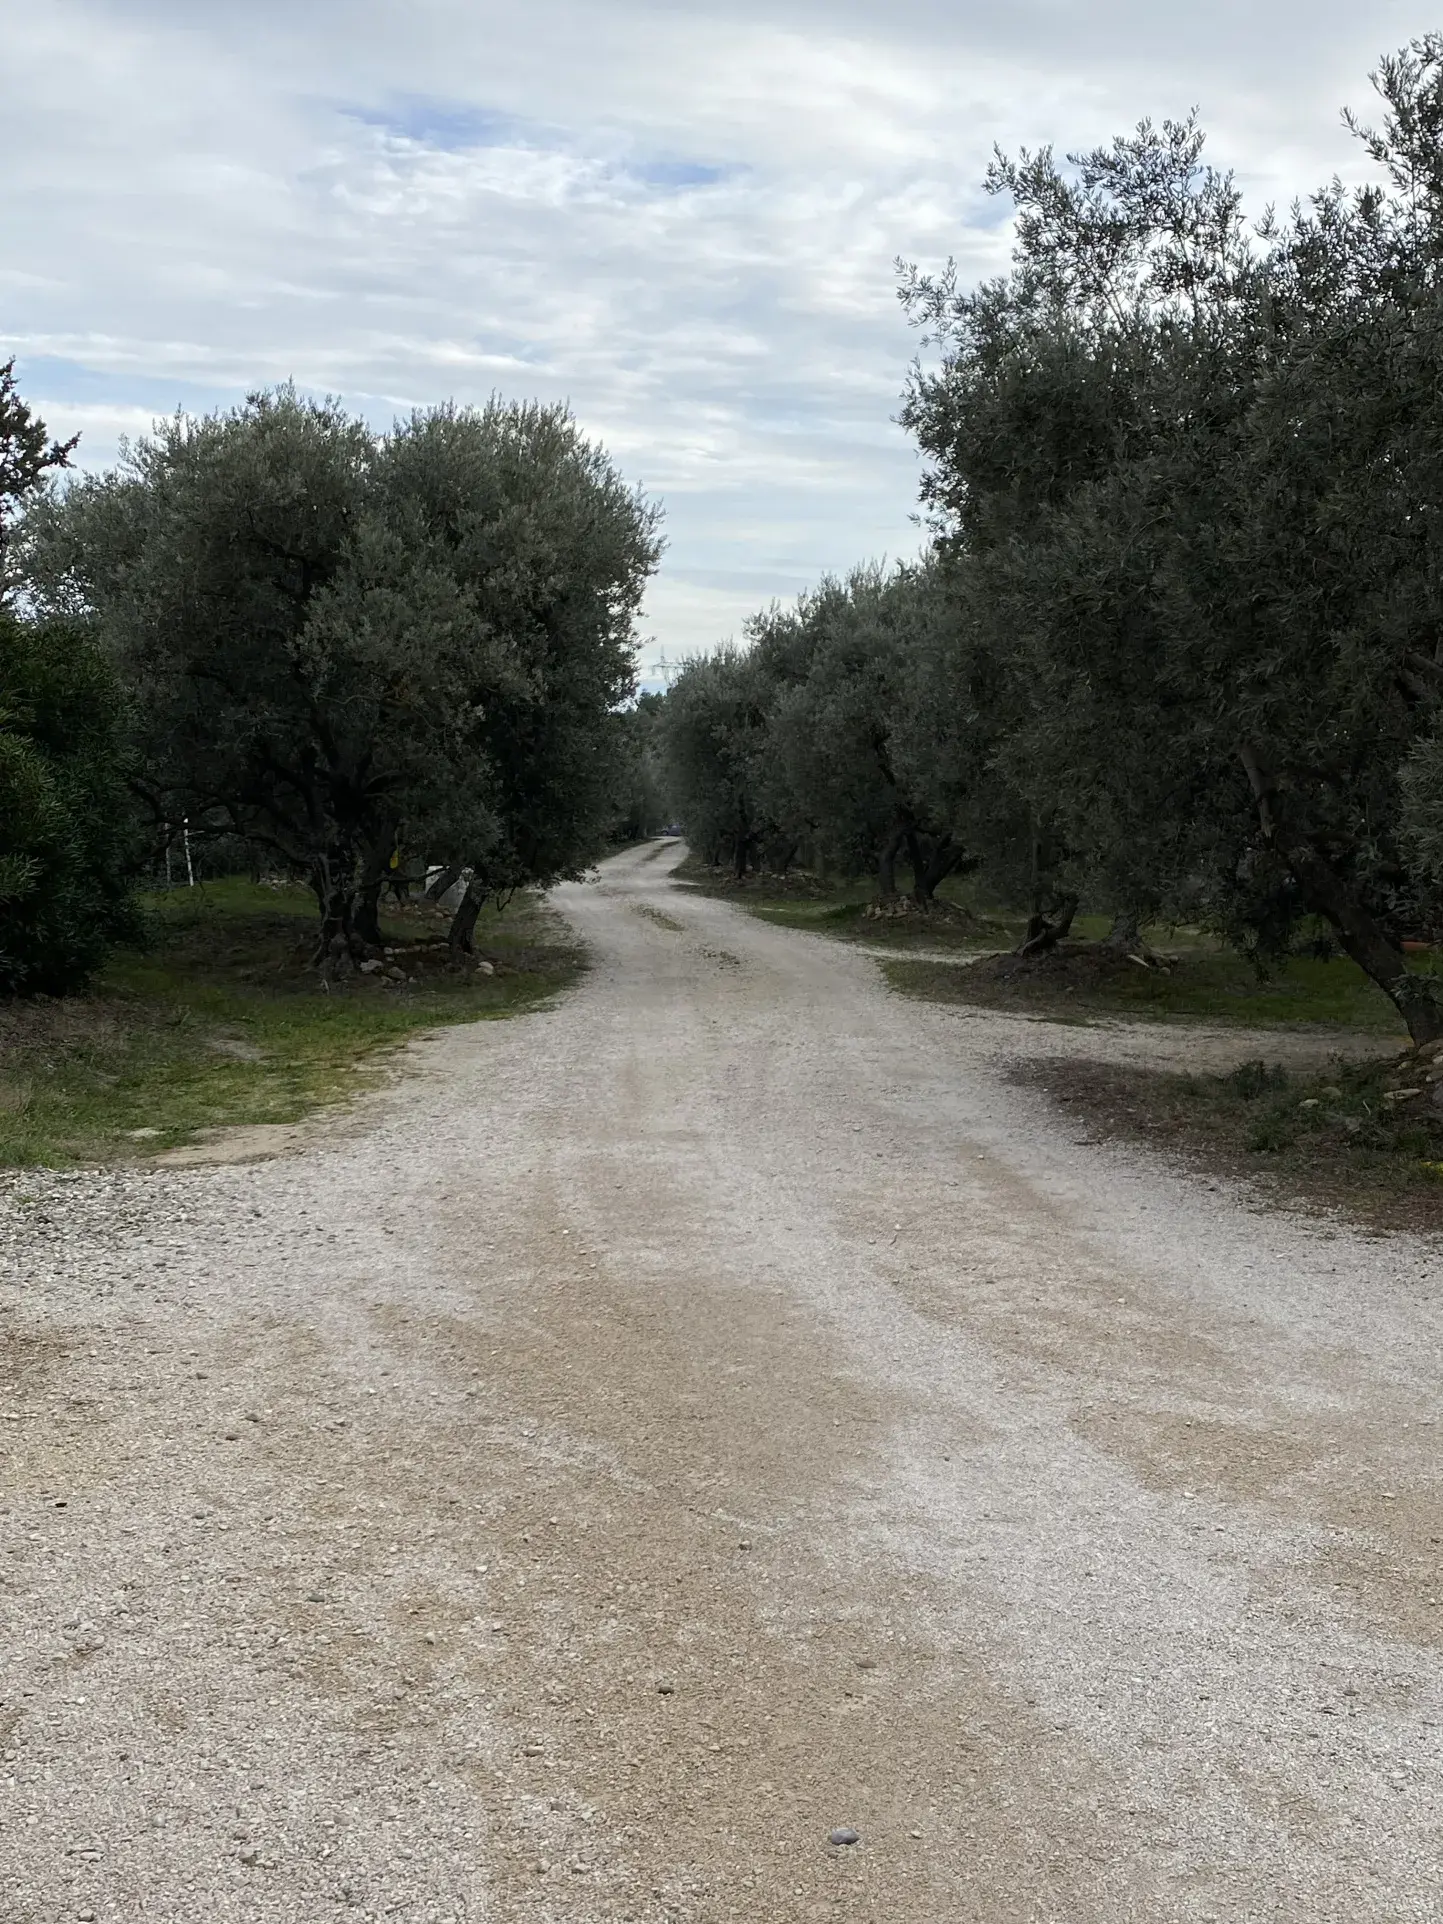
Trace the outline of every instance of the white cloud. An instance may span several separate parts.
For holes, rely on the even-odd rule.
[[[84,466],[111,466],[118,458],[122,441],[133,442],[153,432],[157,417],[153,409],[121,405],[47,401],[44,405],[44,418],[51,437],[64,441],[79,433],[86,454]]]
[[[197,9],[190,0],[0,0],[0,150],[6,172],[0,350],[19,349],[25,387],[57,429],[81,426],[86,459],[109,461],[117,438],[173,407],[230,402],[249,387],[286,378],[344,395],[380,424],[414,404],[501,392],[569,400],[632,476],[667,500],[669,552],[647,608],[658,641],[672,656],[728,633],[777,590],[874,553],[913,551],[916,462],[891,420],[913,345],[894,297],[893,257],[958,258],[972,275],[1002,263],[1007,233],[978,187],[992,143],[1082,147],[1138,120],[1201,107],[1216,161],[1235,166],[1257,208],[1360,163],[1336,116],[1343,99],[1366,104],[1366,68],[1426,22],[1390,0],[1362,14],[1339,0],[1176,10],[1125,0],[1097,6],[938,0],[728,0],[728,6],[581,0],[253,0],[243,9]]]

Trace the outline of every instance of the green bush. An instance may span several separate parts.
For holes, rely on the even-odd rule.
[[[27,623],[0,609],[0,994],[64,993],[81,985],[115,940],[139,932],[131,889],[132,819],[122,772],[119,700],[112,676],[83,630],[72,623]]]

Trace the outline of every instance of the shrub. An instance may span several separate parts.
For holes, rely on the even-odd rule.
[[[84,631],[72,623],[27,623],[0,609],[0,994],[62,993],[82,985],[115,940],[139,931],[130,883],[133,870],[131,817],[122,769],[119,703],[113,678]]]

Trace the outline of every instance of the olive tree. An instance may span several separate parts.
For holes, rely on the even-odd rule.
[[[770,716],[773,788],[784,797],[783,810],[829,863],[851,873],[874,872],[880,900],[896,900],[899,862],[910,870],[912,901],[925,908],[946,876],[974,860],[971,816],[986,757],[968,684],[972,638],[963,602],[935,559],[889,572],[865,567],[802,598],[788,617],[805,641],[805,671],[779,693]]]
[[[90,620],[133,697],[139,785],[156,819],[202,818],[240,835],[313,884],[322,911],[321,953],[338,956],[377,934],[374,905],[396,851],[475,871],[455,936],[465,946],[484,894],[577,872],[601,847],[612,789],[613,708],[631,687],[631,620],[659,548],[655,516],[560,408],[493,404],[479,411],[439,407],[379,437],[332,402],[312,403],[286,387],[200,421],[179,415],[130,449],[115,472],[81,480],[31,517],[26,550],[35,594]]]
[[[131,825],[123,777],[121,714],[115,680],[85,632],[68,623],[27,621],[0,607],[0,994],[62,993],[80,987],[115,942],[139,933],[131,885]]]
[[[9,534],[14,519],[53,471],[65,468],[80,439],[78,435],[63,442],[51,438],[45,424],[20,395],[13,356],[0,364],[0,594],[10,586],[5,560]]]
[[[12,359],[0,364],[0,994],[60,993],[81,986],[114,941],[137,932],[130,886],[132,870],[131,823],[123,777],[122,708],[114,678],[82,629],[62,620],[40,620],[16,605],[8,549],[14,521],[32,504],[52,472],[67,466],[77,440],[57,442],[19,393]]]
[[[658,749],[666,791],[691,847],[712,864],[729,861],[738,880],[744,877],[765,838],[776,830],[767,777],[767,729],[773,688],[759,661],[749,653],[727,645],[713,653],[686,660],[667,694]]]
[[[910,276],[903,296],[942,349],[940,365],[915,371],[905,416],[932,462],[926,491],[943,539],[973,567],[1000,646],[1009,643],[1017,700],[1001,759],[1036,811],[1049,810],[1056,856],[1126,912],[1165,906],[1201,887],[1221,925],[1277,935],[1301,913],[1325,916],[1345,949],[1394,1000],[1417,1041],[1443,1033],[1433,982],[1407,968],[1402,943],[1421,911],[1399,840],[1400,768],[1433,724],[1443,683],[1437,561],[1439,168],[1443,43],[1431,36],[1380,69],[1386,126],[1365,136],[1385,178],[1357,195],[1334,188],[1250,238],[1230,179],[1201,165],[1201,137],[1192,123],[1151,128],[1059,167],[1048,152],[994,167],[990,184],[1019,207],[1013,272],[972,293],[950,276]]]

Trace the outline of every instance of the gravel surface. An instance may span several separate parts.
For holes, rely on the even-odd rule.
[[[1090,1141],[1001,1071],[1018,1053],[1256,1055],[1237,1033],[1061,1028],[894,997],[870,958],[675,890],[668,857],[637,851],[555,898],[596,956],[582,987],[545,1012],[445,1033],[409,1050],[407,1074],[290,1153],[257,1163],[9,1176],[0,1189],[0,1917],[6,1923],[341,1919],[929,1924],[1165,1924],[1169,1920],[1398,1924],[1438,1919],[1443,1746],[1439,1249],[1251,1211],[1243,1198]]]

